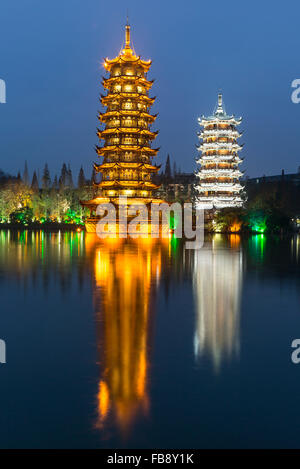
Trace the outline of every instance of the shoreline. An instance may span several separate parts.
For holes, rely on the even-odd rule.
[[[21,224],[0,224],[0,231],[8,230],[17,232],[18,231],[43,231],[51,233],[51,232],[55,233],[59,231],[66,232],[83,232],[88,233],[84,225],[78,224],[50,223],[44,223],[42,224],[23,225]],[[229,236],[233,235],[237,235],[246,238],[250,236],[257,235],[263,235],[285,237],[300,235],[299,231],[295,231],[275,232],[261,232],[251,231],[245,230],[237,232],[225,231],[212,231],[204,229],[204,234],[207,235],[217,235],[217,234]],[[183,237],[177,239],[185,239],[184,235]]]
[[[85,226],[80,224],[54,223],[41,223],[26,225],[22,224],[2,223],[0,225],[0,230],[24,231],[42,231],[52,232],[63,231],[74,231],[72,232],[81,231],[85,231]]]

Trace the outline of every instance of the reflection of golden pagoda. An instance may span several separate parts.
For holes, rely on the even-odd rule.
[[[201,356],[206,353],[211,355],[215,368],[218,369],[223,359],[231,357],[233,353],[239,351],[239,314],[242,279],[242,252],[239,248],[238,235],[230,235],[230,248],[219,245],[222,238],[218,235],[214,235],[211,248],[195,251],[194,286],[196,301],[196,314],[195,351],[196,356]]]
[[[99,328],[99,346],[102,369],[102,376],[99,384],[98,401],[98,420],[99,426],[115,420],[120,429],[124,432],[138,415],[147,411],[148,407],[147,384],[149,335],[152,316],[151,301],[155,292],[155,285],[160,278],[163,250],[162,242],[149,239],[130,240],[108,239],[94,244],[95,280],[96,284],[95,297]],[[86,243],[92,243],[90,235]],[[166,244],[166,253],[169,245]]]
[[[160,167],[152,164],[152,159],[157,153],[158,149],[151,148],[151,141],[156,137],[157,133],[150,130],[150,126],[156,120],[156,115],[150,115],[149,110],[155,99],[149,97],[149,91],[153,83],[147,79],[147,73],[151,65],[151,61],[145,61],[135,54],[132,48],[130,38],[130,27],[127,23],[125,34],[125,46],[116,58],[111,60],[105,58],[104,65],[105,69],[110,74],[108,78],[104,78],[103,85],[107,90],[107,95],[101,97],[101,104],[107,108],[105,112],[99,114],[99,121],[104,124],[104,130],[98,130],[98,138],[104,141],[103,146],[97,146],[97,154],[103,158],[102,164],[94,164],[96,172],[101,173],[103,179],[97,185],[100,190],[99,196],[92,200],[82,202],[83,205],[89,207],[91,215],[86,224],[87,231],[95,231],[95,212],[98,205],[112,201],[118,208],[119,196],[126,196],[128,205],[143,202],[147,204],[163,201],[153,198],[152,191],[158,188],[151,180],[151,176],[158,171]]]

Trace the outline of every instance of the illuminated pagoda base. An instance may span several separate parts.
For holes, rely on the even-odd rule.
[[[213,212],[226,207],[241,207],[243,203],[241,196],[242,187],[239,180],[243,174],[238,167],[243,160],[237,154],[243,147],[236,142],[241,135],[235,127],[240,124],[242,119],[227,114],[223,105],[222,94],[219,93],[217,106],[213,115],[208,117],[203,116],[197,120],[203,128],[202,132],[198,134],[200,141],[198,148],[201,155],[197,161],[201,166],[197,174],[196,174],[200,181],[196,187],[198,194],[196,200],[196,208],[209,210]]]
[[[101,95],[101,103],[106,109],[104,113],[99,112],[99,119],[104,128],[98,130],[97,134],[103,145],[96,148],[98,156],[104,158],[100,164],[94,164],[95,171],[102,174],[101,181],[95,184],[98,189],[99,194],[95,199],[87,201],[81,201],[82,206],[90,208],[90,215],[86,220],[86,232],[95,232],[97,223],[101,218],[96,214],[98,206],[111,202],[115,206],[117,221],[119,218],[120,198],[126,197],[127,210],[134,205],[144,204],[148,207],[153,203],[160,203],[164,201],[154,197],[153,192],[159,187],[152,182],[152,175],[157,173],[161,167],[152,163],[152,159],[156,156],[158,149],[151,148],[151,143],[158,133],[150,130],[151,124],[156,120],[156,115],[149,114],[149,110],[156,98],[149,98],[149,91],[153,83],[147,79],[147,73],[151,65],[151,60],[145,61],[135,54],[130,39],[130,27],[127,22],[125,33],[125,46],[114,60],[105,59],[104,68],[109,74],[108,78],[103,78],[103,87],[108,90],[106,95]]]
[[[120,221],[122,220],[122,214],[126,213],[127,223],[127,228],[130,223],[139,213],[132,214],[128,214],[128,212],[131,208],[133,213],[138,211],[142,203],[147,208],[147,216],[143,218],[140,215],[141,222],[137,231],[142,234],[151,234],[151,204],[156,204],[165,203],[162,199],[128,198],[122,205],[122,200],[118,199],[101,197],[95,197],[97,198],[85,202],[81,201],[82,206],[87,206],[90,210],[90,215],[85,222],[86,231],[89,233],[95,233],[97,230],[97,224],[105,215],[100,216],[96,214],[97,208],[102,205],[105,207],[105,204],[112,203],[115,209],[116,217],[116,226],[112,223],[107,227],[107,231],[112,235],[118,235],[128,231]],[[170,225],[163,224],[160,216],[158,227],[159,233],[168,233],[170,230]]]

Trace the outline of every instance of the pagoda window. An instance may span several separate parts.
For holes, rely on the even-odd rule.
[[[127,144],[131,144],[135,143],[134,140],[136,140],[130,137],[124,137],[123,139],[123,143]]]
[[[121,85],[117,84],[116,84],[113,89],[114,92],[117,93],[121,91]]]
[[[128,84],[124,85],[124,91],[127,92],[133,93],[131,92],[135,91],[133,90],[133,86],[131,84]]]
[[[131,119],[126,119],[124,120],[122,125],[123,125],[128,127],[133,126],[133,120]]]
[[[125,108],[123,109],[127,109],[129,110],[133,108],[133,106],[132,101],[126,101],[123,106]]]
[[[134,71],[132,67],[124,67],[124,74],[128,76],[132,76],[134,75]]]
[[[119,76],[121,75],[121,71],[120,67],[113,67],[111,74],[111,76]]]

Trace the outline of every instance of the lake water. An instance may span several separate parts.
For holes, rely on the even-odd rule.
[[[0,231],[0,338],[6,341],[7,363],[0,365],[0,448],[179,448],[300,447],[300,366],[291,362],[291,340],[300,337],[300,312],[299,237],[284,238],[259,235],[248,237],[214,235],[206,239],[204,248],[198,251],[185,250],[182,242],[176,239],[160,240],[100,241],[96,236],[82,233],[57,233]]]

